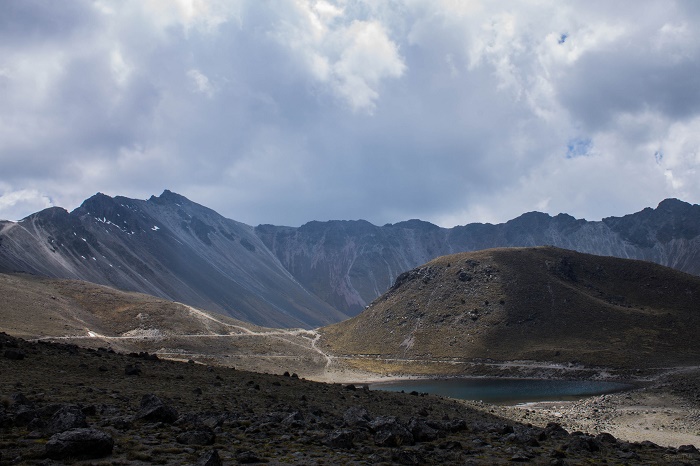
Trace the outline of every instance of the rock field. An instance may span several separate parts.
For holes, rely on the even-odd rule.
[[[539,425],[523,417],[523,422],[508,420],[498,408],[484,409],[426,394],[381,392],[354,385],[316,383],[291,375],[260,374],[225,368],[160,360],[146,353],[123,355],[104,349],[83,349],[76,346],[43,342],[33,343],[0,334],[0,465],[19,464],[41,465],[64,464],[126,465],[133,464],[203,465],[236,464],[505,464],[520,462],[535,464],[699,464],[700,454],[694,446],[663,447],[649,441],[629,443],[606,433],[576,431],[570,413],[562,411],[560,421]]]

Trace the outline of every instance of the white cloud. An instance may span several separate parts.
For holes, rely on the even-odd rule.
[[[385,30],[379,23],[354,21],[348,28],[341,32],[345,46],[333,66],[333,85],[339,94],[344,97],[354,110],[372,110],[379,95],[379,86],[384,78],[398,78],[403,74],[406,68],[398,53],[396,45],[388,38]]]
[[[279,42],[286,45],[305,62],[311,76],[328,87],[355,111],[373,112],[380,94],[380,89],[384,80],[400,78],[406,69],[397,45],[389,36],[385,27],[377,20],[361,20],[344,17],[345,11],[341,8],[326,2],[298,1],[296,5],[298,15],[295,22],[287,21],[273,33]]]
[[[195,91],[201,93],[205,95],[209,98],[212,98],[215,92],[215,88],[214,87],[207,76],[206,76],[200,71],[196,69],[190,69],[187,73],[187,75],[192,81],[194,85]]]
[[[677,122],[673,123],[658,147],[660,168],[665,169],[664,173],[670,184],[670,191],[680,198],[694,197],[695,191],[700,173],[700,116],[690,121],[684,122]]]
[[[126,62],[119,48],[113,48],[110,54],[110,60],[111,68],[115,82],[120,86],[124,86],[127,82],[132,72],[131,68]]]
[[[51,199],[37,190],[31,189],[14,190],[6,191],[0,196],[0,219],[11,220],[18,220],[25,217],[27,212],[35,212],[53,206]]]

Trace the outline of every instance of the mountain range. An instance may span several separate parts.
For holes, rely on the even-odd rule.
[[[700,276],[700,206],[673,199],[663,200],[656,209],[648,208],[629,215],[588,222],[563,213],[555,216],[532,211],[500,225],[474,223],[447,229],[417,219],[378,227],[364,220],[311,222],[297,228],[271,225],[250,226],[226,218],[169,190],[144,201],[97,193],[72,212],[56,207],[45,209],[18,222],[0,221],[0,272],[32,274],[49,277],[79,279],[131,291],[138,291],[228,315],[255,324],[276,327],[316,327],[338,322],[356,314],[393,285],[400,274],[442,255],[499,247],[525,247],[547,245],[598,255],[647,260]]]

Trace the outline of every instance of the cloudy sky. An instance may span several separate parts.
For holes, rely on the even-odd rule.
[[[241,222],[298,226],[310,220],[367,219],[377,225],[418,217],[446,227],[474,222],[502,222],[528,211],[563,212],[591,220],[634,212],[670,197],[700,203],[700,1],[675,1],[313,0],[4,0],[0,6],[0,217],[15,220],[53,204],[71,210],[95,192],[145,199],[168,188]]]

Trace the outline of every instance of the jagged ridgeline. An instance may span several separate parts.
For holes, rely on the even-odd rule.
[[[249,322],[278,327],[313,327],[338,321],[348,317],[304,289],[269,251],[256,235],[252,227],[223,217],[214,211],[166,190],[162,195],[145,201],[97,194],[70,213],[63,209],[54,207],[32,215],[19,222],[0,222],[0,272],[25,272],[48,277],[78,279],[131,291],[136,291],[221,313]]]
[[[647,262],[589,255],[551,247],[495,249],[441,257],[399,276],[392,288],[357,317],[322,329],[323,344],[335,354],[356,358],[357,365],[369,367],[369,361],[383,359],[399,364],[411,361],[436,362],[492,359],[498,361],[529,360],[567,363],[575,360],[584,364],[621,368],[644,368],[696,364],[700,357],[697,330],[700,326],[700,278]]]
[[[673,199],[665,200],[655,209],[648,208],[634,214],[590,223],[565,214],[553,216],[534,211],[502,224],[471,224],[446,229],[417,219],[378,227],[364,220],[311,222],[297,228],[271,225],[249,226],[225,217],[180,195],[166,190],[159,196],[141,200],[95,194],[71,213],[57,206],[35,213],[19,222],[0,221],[0,272],[23,272],[47,277],[78,279],[176,301],[263,326],[312,328],[337,322],[357,314],[389,288],[400,274],[442,255],[499,247],[551,245],[593,254],[647,260],[698,275],[700,271],[700,206]]]
[[[330,304],[353,316],[388,289],[400,274],[442,255],[502,247],[525,247],[549,245],[591,254],[646,260],[700,276],[700,207],[674,199],[668,199],[661,202],[656,209],[649,208],[623,217],[611,217],[598,221],[588,221],[563,214],[553,216],[538,212],[529,212],[505,223],[495,225],[475,223],[445,229],[419,220],[376,226],[364,221],[310,222],[298,228],[266,226],[256,227],[256,233],[300,283]]]

